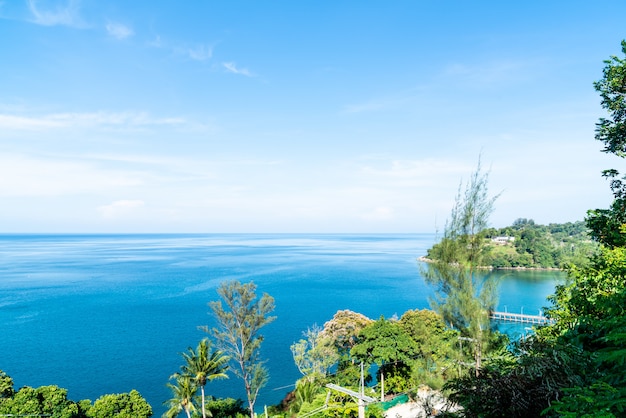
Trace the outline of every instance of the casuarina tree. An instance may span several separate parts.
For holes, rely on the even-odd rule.
[[[426,280],[435,287],[435,294],[431,301],[434,309],[441,314],[445,321],[460,332],[463,338],[473,343],[473,352],[476,374],[481,367],[482,356],[489,343],[490,333],[489,311],[493,309],[496,303],[496,285],[492,276],[482,269],[486,246],[484,232],[487,228],[489,216],[493,210],[493,205],[497,197],[488,197],[488,174],[481,172],[480,160],[466,187],[463,194],[460,187],[449,219],[446,225],[442,240],[432,248],[428,255],[434,260],[428,264],[425,272]]]
[[[212,328],[202,327],[202,329],[213,334],[217,343],[225,354],[229,355],[233,364],[232,372],[243,380],[248,402],[251,417],[254,418],[254,406],[260,390],[268,383],[268,372],[261,358],[260,349],[264,338],[260,333],[261,328],[273,321],[275,317],[270,315],[274,308],[274,298],[265,293],[257,300],[256,285],[252,282],[243,284],[238,281],[229,281],[221,284],[217,290],[221,300],[209,302],[217,326]]]

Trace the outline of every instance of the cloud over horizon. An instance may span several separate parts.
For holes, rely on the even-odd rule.
[[[109,204],[98,207],[98,211],[102,217],[109,220],[122,218],[126,218],[130,216],[136,215],[139,210],[145,206],[145,203],[141,200],[119,200]]]

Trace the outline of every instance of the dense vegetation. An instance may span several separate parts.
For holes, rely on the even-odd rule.
[[[585,222],[581,221],[558,224],[554,223],[546,225],[537,224],[531,219],[520,218],[514,221],[512,225],[502,228],[488,228],[483,230],[480,235],[485,242],[484,266],[496,268],[564,268],[570,265],[585,266],[598,250],[598,243],[592,240],[590,231]],[[428,250],[427,257],[434,260],[441,258],[440,252],[443,240]]]
[[[361,314],[349,310],[339,311],[321,328],[314,326],[302,334],[304,338],[293,344],[291,348],[296,363],[303,376],[296,384],[294,392],[289,395],[281,405],[272,409],[272,416],[317,416],[322,417],[357,416],[357,401],[339,390],[329,390],[325,385],[331,383],[358,393],[362,364],[364,368],[365,395],[382,401],[368,407],[368,417],[382,416],[384,401],[398,394],[408,394],[413,398],[417,398],[419,389],[424,387],[439,388],[449,379],[462,376],[469,370],[473,356],[470,345],[459,345],[459,332],[446,326],[441,316],[431,310],[409,310],[398,319],[370,319]]]
[[[46,416],[62,418],[147,418],[152,416],[152,408],[135,389],[127,393],[103,395],[92,404],[90,400],[82,400],[78,402],[67,399],[67,390],[54,385],[35,388],[27,386],[15,391],[12,378],[0,370],[0,416]]]

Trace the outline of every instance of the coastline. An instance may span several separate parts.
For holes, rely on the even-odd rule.
[[[504,270],[527,271],[558,271],[565,272],[564,268],[550,267],[525,267],[521,266],[515,267],[504,267],[484,266],[480,266],[479,269],[492,270],[500,270],[504,271]],[[418,261],[426,263],[434,263],[435,260],[430,259],[425,256],[418,257]]]

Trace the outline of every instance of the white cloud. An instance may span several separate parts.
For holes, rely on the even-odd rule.
[[[14,130],[42,130],[54,128],[86,127],[105,126],[131,126],[135,127],[139,126],[162,125],[183,125],[186,121],[182,118],[173,117],[163,118],[155,118],[144,112],[123,112],[119,113],[103,112],[93,112],[89,113],[61,113],[38,116],[20,116],[9,114],[0,114],[0,128]]]
[[[234,74],[243,75],[248,77],[252,77],[255,75],[252,73],[247,69],[245,68],[238,68],[234,62],[224,62],[225,63],[222,63],[223,67],[229,72]]]
[[[137,213],[145,204],[142,200],[118,200],[110,204],[98,207],[98,211],[102,217],[109,220],[113,219],[126,218]]]
[[[344,106],[344,112],[349,113],[355,113],[370,112],[391,109],[397,108],[406,104],[413,99],[410,97],[391,97],[387,98],[372,99],[361,103],[353,104]]]
[[[40,7],[40,1],[36,0],[27,0],[28,7],[33,17],[31,21],[36,24],[46,26],[52,26],[61,25],[73,27],[82,27],[84,24],[78,13],[80,8],[80,0],[70,0],[65,4],[59,5],[55,8],[49,8],[44,10],[44,8]]]
[[[109,23],[106,25],[106,29],[109,35],[119,40],[122,40],[132,36],[134,34],[133,29],[125,25],[118,23]]]
[[[461,178],[469,176],[474,167],[467,159],[463,160],[426,158],[419,160],[384,160],[376,166],[372,163],[367,164],[361,168],[362,175],[367,179],[368,183],[375,185],[382,185],[386,188],[408,188],[439,187],[443,184],[449,184],[458,183]]]
[[[144,182],[141,173],[132,170],[108,169],[83,161],[57,158],[53,159],[15,154],[5,154],[0,156],[0,196],[6,197],[27,196],[31,197],[52,196],[75,195],[85,193],[101,192],[141,186]]]
[[[147,45],[153,48],[164,49],[176,55],[181,55],[195,61],[207,61],[211,59],[213,55],[214,45],[210,44],[196,44],[190,47],[188,44],[171,42],[162,38],[160,35],[156,35],[152,41],[147,42]]]
[[[186,49],[186,54],[192,59],[198,61],[204,61],[208,60],[212,57],[213,53],[213,46],[205,45],[198,45],[194,47]]]
[[[11,130],[39,130],[64,127],[62,122],[46,117],[40,118],[27,117],[12,115],[0,114],[0,128]]]
[[[393,219],[394,211],[391,207],[378,207],[373,210],[369,212],[362,215],[362,219],[370,221],[381,221]]]

